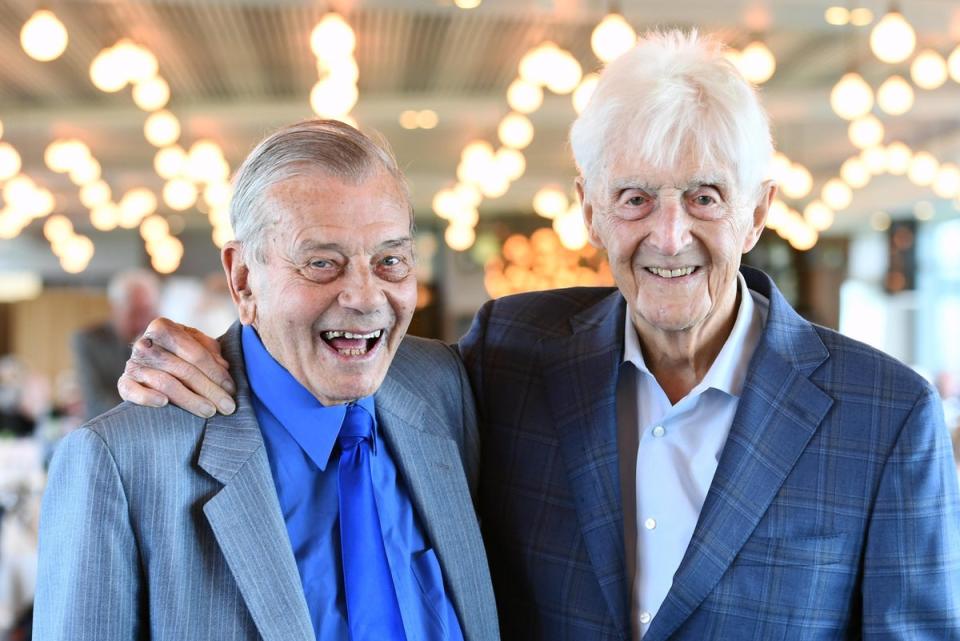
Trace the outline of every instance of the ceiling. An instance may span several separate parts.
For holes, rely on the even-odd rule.
[[[162,182],[151,167],[155,149],[144,140],[142,129],[146,114],[134,106],[128,89],[115,94],[101,93],[89,81],[89,64],[98,51],[125,35],[154,51],[173,94],[168,108],[181,118],[184,145],[203,136],[219,142],[234,168],[255,142],[274,127],[311,115],[307,96],[318,74],[308,43],[311,28],[330,7],[343,13],[357,32],[360,100],[353,112],[363,128],[379,129],[392,144],[412,184],[418,216],[427,221],[434,192],[453,183],[461,149],[477,136],[496,143],[496,125],[509,110],[504,96],[524,52],[548,38],[574,54],[586,71],[600,67],[589,46],[590,32],[609,9],[606,1],[486,0],[475,10],[461,10],[446,0],[307,2],[296,0],[55,0],[44,4],[55,11],[67,28],[71,39],[64,55],[49,64],[32,60],[19,47],[19,28],[38,6],[37,0],[0,0],[0,112],[5,138],[22,153],[25,173],[55,192],[59,211],[73,216],[80,229],[84,213],[75,188],[64,176],[51,173],[43,164],[43,149],[56,137],[82,138],[104,168],[104,177],[116,193],[142,184],[159,192]],[[827,25],[823,13],[832,2],[816,0],[677,0],[667,3],[648,0],[624,0],[618,6],[638,32],[658,26],[698,27],[742,48],[760,31],[778,60],[775,76],[760,89],[773,123],[778,148],[813,171],[816,192],[856,150],[846,137],[846,123],[830,112],[829,91],[852,63],[874,87],[894,71],[908,76],[907,65],[891,67],[875,61],[867,48],[868,29]],[[527,172],[504,196],[481,204],[481,217],[530,213],[532,196],[545,183],[568,185],[575,174],[565,136],[575,114],[568,96],[550,96],[531,118],[537,134],[527,151]],[[916,149],[927,149],[943,161],[960,159],[960,84],[952,81],[932,92],[918,91],[914,110],[901,117],[884,117],[888,142],[898,138]],[[867,217],[880,207],[895,215],[908,215],[919,198],[934,201],[938,217],[958,216],[953,203],[942,201],[901,177],[881,176],[857,192],[850,208],[839,215],[832,233],[844,233],[866,224]],[[918,47],[933,47],[946,56],[960,41],[960,5],[954,0],[904,0],[899,5],[918,33]],[[430,108],[439,114],[439,125],[431,130],[405,130],[398,124],[402,110]],[[887,2],[864,0],[854,3],[882,16]]]

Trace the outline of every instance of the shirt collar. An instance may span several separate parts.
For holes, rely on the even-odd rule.
[[[245,325],[242,329],[242,346],[246,372],[252,391],[266,408],[299,444],[320,470],[325,470],[345,416],[347,405],[324,406],[267,351],[253,326]],[[371,416],[376,417],[374,398],[370,396],[357,400],[356,404],[364,408]],[[377,440],[377,426],[374,418],[374,448]]]
[[[735,397],[739,397],[745,381],[748,365],[754,350],[758,344],[764,321],[762,314],[755,302],[742,274],[738,273],[737,279],[740,296],[740,302],[735,323],[720,352],[701,382],[691,391],[691,395],[696,395],[709,388],[713,388]],[[652,375],[645,363],[636,330],[632,324],[628,306],[625,316],[625,333],[624,362],[630,362],[640,371]]]

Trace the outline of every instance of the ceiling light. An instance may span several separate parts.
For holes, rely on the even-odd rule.
[[[113,46],[113,55],[117,62],[118,67],[122,70],[124,81],[135,84],[146,81],[157,75],[159,67],[156,57],[150,50],[124,37]]]
[[[741,52],[739,59],[739,69],[746,79],[755,84],[762,84],[771,78],[776,68],[776,60],[769,48],[760,40],[749,43]]]
[[[87,236],[76,235],[66,240],[62,253],[59,257],[61,266],[67,273],[79,273],[85,270],[93,256],[95,249],[91,240]]]
[[[61,214],[49,216],[44,223],[42,230],[44,236],[51,245],[58,244],[70,237],[74,235],[74,228],[72,223],[69,218]]]
[[[916,35],[910,23],[897,11],[889,11],[873,28],[870,35],[870,47],[876,57],[883,62],[892,64],[904,61],[913,53],[916,43]]]
[[[872,177],[871,171],[864,162],[860,158],[855,156],[847,159],[842,165],[840,171],[841,178],[852,188],[861,188],[867,185],[870,181]]]
[[[399,119],[400,125],[405,129],[411,130],[418,128],[418,112],[414,110],[406,110],[400,113]]]
[[[462,9],[466,10],[473,9],[479,6],[482,2],[482,0],[454,0],[456,6]]]
[[[333,118],[347,115],[353,108],[358,100],[359,94],[356,84],[338,82],[332,79],[328,78],[316,83],[310,92],[310,103],[315,115],[325,118]]]
[[[169,235],[170,229],[166,219],[158,215],[152,215],[147,217],[140,223],[139,230],[140,234],[144,241],[149,242],[156,242]]]
[[[195,185],[190,181],[180,178],[175,178],[165,183],[162,194],[164,202],[172,209],[182,211],[190,208],[195,205],[198,195],[198,191]]]
[[[835,211],[840,211],[847,208],[852,201],[852,191],[848,185],[840,179],[832,178],[825,183],[821,192],[821,197],[824,203]]]
[[[138,83],[133,87],[132,96],[135,103],[140,109],[150,112],[162,109],[168,103],[170,96],[170,88],[168,84],[162,77],[154,76],[154,77]]]
[[[588,232],[584,223],[582,213],[578,203],[573,203],[567,211],[553,219],[552,227],[559,237],[561,245],[570,250],[577,251],[583,248],[587,243],[589,239]]]
[[[456,251],[464,251],[470,248],[474,243],[476,239],[476,233],[473,227],[470,226],[450,224],[446,229],[444,235],[444,239],[448,247]]]
[[[89,74],[92,82],[99,90],[110,93],[116,92],[122,89],[127,83],[120,61],[115,55],[112,48],[105,48],[98,53],[91,63]]]
[[[610,13],[604,17],[594,29],[591,36],[591,46],[598,59],[605,63],[609,63],[627,51],[635,45],[637,40],[636,32],[623,16],[618,13]]]
[[[520,78],[512,82],[507,91],[507,99],[508,103],[513,110],[520,113],[527,114],[536,111],[542,105],[543,99],[543,92],[540,86],[530,83]]]
[[[885,211],[876,211],[871,216],[870,220],[872,228],[876,231],[882,232],[888,230],[891,225],[891,218]]]
[[[131,228],[137,224],[142,220],[156,211],[158,205],[157,198],[151,190],[143,187],[137,187],[126,192],[119,203],[121,216],[130,219],[135,219],[136,221]]]
[[[914,91],[910,83],[901,76],[897,75],[892,75],[881,84],[877,91],[877,103],[883,111],[891,115],[901,115],[907,112],[912,108],[914,101]]]
[[[551,74],[551,69],[555,58],[559,52],[557,45],[550,41],[545,41],[538,46],[526,52],[521,59],[518,66],[518,72],[520,77],[527,82],[540,86],[546,85],[547,81]]]
[[[927,48],[916,55],[910,67],[911,78],[918,87],[929,90],[937,89],[944,84],[948,76],[947,64],[943,57],[937,52]]]
[[[835,217],[835,213],[820,200],[814,200],[807,205],[803,213],[804,218],[811,227],[819,232],[827,229],[833,224]]]
[[[939,167],[939,161],[929,153],[924,151],[913,154],[907,174],[910,181],[919,186],[928,186],[932,184],[936,178]]]
[[[81,162],[72,166],[68,174],[71,181],[78,186],[82,186],[95,181],[99,179],[101,175],[101,165],[96,159],[89,157]]]
[[[859,7],[850,11],[850,23],[856,26],[865,26],[869,24],[873,21],[874,16],[872,11],[865,7]]]
[[[507,147],[503,147],[498,149],[493,159],[501,173],[510,181],[514,181],[521,177],[526,169],[526,163],[524,155],[518,150]]]
[[[569,205],[568,199],[564,191],[559,188],[549,186],[540,189],[535,195],[533,199],[533,206],[534,210],[539,216],[549,219],[553,219],[565,212]]]
[[[106,201],[90,210],[90,219],[91,223],[97,230],[106,232],[114,229],[119,225],[120,213],[119,208],[114,204]]]
[[[813,181],[810,172],[802,165],[798,163],[793,163],[782,184],[783,194],[792,199],[800,199],[806,197],[812,188]]]
[[[848,136],[852,143],[859,149],[863,149],[877,145],[883,142],[884,134],[884,127],[880,120],[870,113],[851,122],[848,128]]]
[[[960,169],[954,163],[945,163],[940,166],[932,186],[933,191],[940,197],[946,199],[957,197],[960,193]]]
[[[873,104],[873,93],[871,88],[859,74],[854,72],[847,72],[832,89],[830,99],[832,109],[840,117],[849,120],[853,120],[869,113]]]
[[[913,208],[913,212],[916,219],[923,221],[932,219],[934,216],[936,211],[933,203],[927,200],[922,200],[915,203]]]
[[[481,192],[485,197],[493,199],[498,198],[503,195],[509,190],[510,182],[507,177],[498,171],[487,171],[480,178],[477,184]]]
[[[154,158],[154,168],[157,174],[162,178],[169,180],[182,174],[186,165],[187,159],[187,153],[178,145],[173,145],[158,150]]]
[[[166,110],[162,110],[153,113],[146,119],[144,127],[144,133],[146,138],[149,143],[156,147],[165,147],[173,144],[179,139],[181,131],[180,125],[178,119],[170,112]]]
[[[63,24],[54,13],[48,10],[41,9],[34,12],[23,26],[20,33],[21,44],[25,52],[31,57],[39,61],[50,61],[59,57],[64,51],[68,43],[68,33]]]
[[[498,134],[499,138],[504,145],[517,149],[523,149],[527,147],[533,139],[534,133],[534,129],[530,120],[521,114],[513,112],[507,115],[501,122],[498,127]]]
[[[960,45],[958,45],[949,56],[947,61],[948,71],[950,76],[955,82],[960,83]]]
[[[82,204],[88,209],[93,209],[110,201],[112,194],[111,189],[107,183],[102,180],[97,180],[84,185],[79,192],[79,196]]]
[[[912,150],[904,143],[897,141],[890,144],[886,147],[886,154],[887,158],[886,163],[887,171],[894,175],[903,175],[907,173],[910,167],[913,156]]]
[[[311,32],[310,39],[310,47],[316,57],[320,59],[331,59],[351,56],[355,50],[356,42],[355,32],[343,17],[336,13],[330,11],[315,26]]]
[[[575,90],[582,78],[582,69],[580,63],[567,51],[558,49],[551,54],[548,76],[545,83],[546,87],[556,94],[567,94]]]
[[[6,181],[19,173],[22,166],[22,161],[18,152],[13,146],[6,142],[0,142],[0,182]]]
[[[437,114],[435,111],[427,109],[420,111],[417,115],[417,124],[420,128],[427,129],[432,129],[437,126],[439,119]]]
[[[860,159],[865,167],[868,169],[871,174],[876,175],[883,173],[887,170],[888,157],[887,150],[881,145],[870,147],[863,150],[860,155]]]
[[[836,26],[846,25],[850,20],[850,13],[847,8],[839,6],[831,6],[825,10],[824,18],[827,23]]]

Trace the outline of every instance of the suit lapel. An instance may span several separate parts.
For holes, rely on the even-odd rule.
[[[199,466],[223,484],[223,488],[204,505],[203,511],[261,636],[267,641],[313,640],[314,634],[299,575],[290,546],[259,428],[251,402],[250,392],[243,368],[238,325],[234,326],[222,340],[224,355],[231,364],[231,374],[238,387],[237,410],[233,416],[216,415],[207,422],[198,460]]]
[[[766,277],[745,269],[750,287],[770,298],[770,310],[761,340],[752,358],[744,388],[732,426],[690,544],[675,576],[672,587],[646,634],[643,641],[661,641],[668,638],[693,612],[718,583],[756,527],[832,404],[832,399],[808,380],[809,374],[827,358],[827,352],[814,329],[796,315]]]
[[[441,417],[416,393],[389,374],[376,395],[376,402],[379,427],[409,493],[416,512],[441,566],[446,590],[455,608],[465,637],[468,641],[477,640],[487,621],[496,618],[481,537],[470,493],[462,469],[462,462],[456,442],[440,427],[450,422]]]
[[[619,293],[615,293],[571,320],[571,335],[544,339],[540,345],[545,391],[556,426],[561,452],[587,553],[608,608],[611,619],[616,622],[621,639],[629,636],[628,602],[617,440],[616,389],[623,348],[624,301]]]

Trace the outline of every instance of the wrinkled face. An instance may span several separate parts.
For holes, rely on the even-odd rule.
[[[274,185],[265,200],[267,218],[275,222],[265,229],[265,264],[254,260],[249,267],[249,296],[238,301],[242,322],[253,324],[270,354],[325,405],[339,404],[370,395],[379,388],[411,320],[417,296],[409,212],[393,176],[380,172],[356,184],[320,173],[297,176]]]
[[[606,248],[615,280],[629,306],[633,322],[641,338],[669,335],[684,332],[719,331],[735,314],[736,280],[742,254],[753,247],[760,235],[773,188],[765,185],[763,197],[736,193],[733,173],[723,168],[704,168],[689,157],[677,167],[657,168],[624,153],[613,156],[601,175],[581,186],[585,215],[593,244]]]

